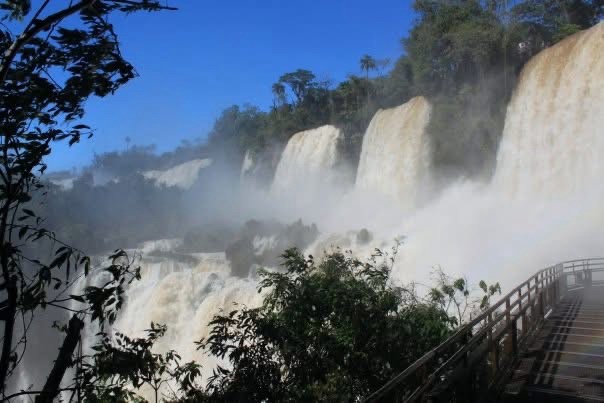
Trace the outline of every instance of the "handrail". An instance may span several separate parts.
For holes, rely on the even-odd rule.
[[[604,258],[587,258],[567,261],[542,269],[509,292],[503,298],[466,324],[438,346],[429,351],[407,368],[365,399],[366,402],[376,402],[389,395],[393,401],[413,402],[429,393],[433,395],[446,393],[449,397],[453,392],[451,383],[461,377],[471,382],[458,382],[456,391],[457,395],[464,395],[468,393],[479,394],[494,386],[518,356],[520,348],[540,327],[546,314],[572,289],[584,287],[595,283],[592,278],[592,272],[604,272]],[[432,385],[439,380],[437,388]],[[604,278],[600,282],[604,284]]]

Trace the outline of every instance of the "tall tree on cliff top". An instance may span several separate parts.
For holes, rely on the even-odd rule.
[[[512,19],[525,31],[525,35],[530,42],[547,46],[555,43],[567,36],[584,29],[591,27],[604,17],[604,2],[600,0],[526,0],[515,5],[511,10]]]
[[[416,0],[413,7],[419,16],[418,22],[411,31],[409,36],[403,42],[413,69],[414,76],[424,95],[431,95],[437,92],[455,91],[462,84],[482,79],[492,66],[498,64],[503,38],[503,27],[495,13],[481,5],[479,1],[450,2],[426,0]]]
[[[311,71],[303,69],[298,69],[296,71],[284,74],[279,78],[279,83],[285,84],[289,86],[296,98],[296,103],[300,104],[308,93],[310,89],[314,87],[316,83],[314,81],[316,77]]]
[[[53,233],[41,227],[44,220],[36,215],[31,193],[43,188],[38,177],[47,168],[42,159],[51,152],[52,145],[63,140],[71,145],[92,134],[92,130],[83,123],[85,101],[93,96],[106,97],[136,76],[135,68],[122,57],[117,36],[109,19],[115,14],[127,14],[140,11],[156,11],[169,8],[154,0],[85,0],[66,2],[61,9],[47,0],[34,3],[28,0],[1,0],[2,20],[11,22],[0,29],[0,238],[0,321],[3,333],[0,357],[0,395],[7,400],[7,384],[21,362],[27,343],[29,324],[36,320],[36,313],[47,308],[73,310],[72,319],[64,329],[67,335],[43,390],[26,392],[38,395],[37,401],[51,401],[57,393],[86,319],[96,320],[101,324],[112,322],[122,302],[124,282],[139,276],[130,267],[130,262],[121,251],[113,255],[113,263],[106,269],[110,280],[101,287],[89,287],[77,296],[73,288],[76,275],[88,275],[90,267],[90,258],[56,239]],[[32,244],[45,243],[57,247],[52,261],[46,262],[32,254]],[[82,308],[72,308],[79,302]]]
[[[377,68],[377,64],[375,59],[369,55],[365,54],[360,60],[360,64],[361,70],[362,71],[366,73],[366,79],[369,79],[369,72],[370,70],[374,70]]]

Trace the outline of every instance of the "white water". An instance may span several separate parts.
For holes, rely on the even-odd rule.
[[[159,341],[158,348],[163,351],[177,347],[185,360],[202,358],[200,353],[195,351],[194,342],[208,335],[208,324],[212,317],[222,309],[231,310],[235,302],[254,307],[259,301],[255,283],[247,279],[239,279],[230,276],[230,269],[222,253],[215,254],[196,254],[199,264],[180,263],[162,259],[152,260],[146,259],[141,266],[141,275],[145,280],[137,283],[128,290],[129,302],[114,328],[129,334],[139,334],[142,329],[148,328],[151,321],[168,325],[168,331],[165,337]]]
[[[339,144],[343,139],[343,134],[337,127],[326,125],[316,129],[300,132],[291,137],[284,150],[276,170],[271,190],[276,195],[303,187],[305,191],[314,191],[321,187],[343,184],[344,176],[340,168],[342,163],[339,151]]]
[[[148,179],[153,180],[157,186],[178,187],[184,189],[189,189],[194,184],[198,177],[200,170],[211,165],[212,161],[211,159],[195,159],[165,170],[155,170],[143,172],[143,176]]]
[[[507,111],[505,127],[497,159],[498,163],[493,182],[487,185],[464,183],[451,186],[438,200],[409,217],[402,228],[409,239],[396,272],[405,279],[420,278],[434,265],[440,264],[451,272],[470,275],[475,281],[484,278],[502,281],[507,287],[521,281],[540,268],[563,260],[604,255],[604,180],[604,172],[600,157],[604,152],[604,57],[604,22],[596,27],[567,39],[533,58],[524,69]]]
[[[494,183],[496,187],[521,197],[536,195],[554,197],[573,192],[585,192],[602,181],[604,172],[603,154],[604,142],[604,22],[588,31],[574,36],[535,56],[525,67],[509,107],[499,154],[497,172]]]
[[[55,179],[51,179],[50,182],[64,190],[71,190],[73,187],[74,182],[76,179],[74,176],[73,178]]]
[[[252,174],[256,164],[255,163],[254,159],[250,150],[247,150],[245,154],[240,173],[240,181],[242,184],[245,183],[249,176]]]
[[[573,258],[604,255],[604,171],[598,156],[604,155],[604,58],[600,57],[604,52],[604,23],[568,39],[538,55],[526,67],[509,106],[495,176],[490,184],[462,181],[449,185],[436,200],[407,213],[390,205],[376,205],[367,202],[344,206],[337,212],[340,221],[351,220],[350,229],[369,228],[375,235],[373,244],[382,248],[398,236],[406,237],[393,272],[394,277],[404,281],[416,280],[427,282],[434,267],[440,265],[449,273],[469,276],[475,283],[482,279],[502,282],[503,287],[515,285],[542,267]],[[354,233],[341,232],[337,234],[325,233],[311,251],[317,255],[329,244],[360,251],[366,255],[371,251],[371,246],[358,246],[354,240]],[[387,172],[392,168],[384,167],[374,171],[376,188],[388,188],[388,180],[398,176],[394,174],[379,176],[378,172]],[[390,156],[376,153],[376,160],[371,159],[364,164],[379,166]],[[391,193],[400,192],[401,180],[392,185]],[[388,144],[378,136],[376,142]],[[418,190],[410,186],[412,194]]]
[[[431,106],[424,97],[417,97],[400,106],[385,110],[378,111],[372,120],[364,136],[356,182],[357,191],[366,192],[379,192],[403,202],[408,205],[413,205],[418,199],[422,187],[427,185],[427,179],[429,172],[429,146],[425,130],[429,120]]]

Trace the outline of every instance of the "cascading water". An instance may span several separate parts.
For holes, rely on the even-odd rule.
[[[141,280],[131,284],[127,291],[127,301],[112,329],[132,337],[145,337],[144,329],[148,329],[151,322],[167,325],[167,332],[154,346],[155,353],[164,353],[170,350],[176,350],[184,362],[195,361],[203,364],[202,372],[204,381],[208,379],[217,364],[224,364],[221,360],[198,350],[194,342],[209,336],[210,329],[208,325],[212,318],[222,310],[226,312],[246,306],[251,308],[261,305],[262,295],[258,293],[256,280],[231,276],[231,269],[223,253],[202,253],[182,254],[180,259],[157,257],[152,256],[156,251],[171,252],[178,243],[171,239],[145,243],[138,252],[143,253],[142,259],[136,262],[141,269]],[[96,343],[96,329],[87,329],[83,347],[87,349]],[[136,392],[153,402],[153,391],[145,386]],[[87,282],[82,282],[80,288],[86,286]],[[168,392],[166,384],[161,390]],[[92,283],[99,279],[91,278]]]
[[[556,197],[569,192],[584,192],[603,179],[604,165],[601,160],[604,150],[604,56],[604,21],[596,26],[573,36],[538,54],[525,66],[509,106],[494,181],[494,186],[520,197],[529,197],[533,195]]]
[[[275,193],[289,191],[301,186],[305,187],[309,190],[324,186],[335,186],[343,180],[343,173],[340,169],[342,162],[338,147],[343,138],[342,131],[332,125],[327,125],[318,128],[297,133],[288,142],[283,152],[276,170],[271,190]]]
[[[371,246],[385,248],[397,235],[406,237],[393,270],[393,277],[405,281],[426,281],[434,267],[441,265],[450,274],[466,275],[475,282],[481,279],[500,281],[503,287],[511,287],[539,268],[576,257],[602,255],[604,212],[601,207],[604,203],[604,165],[596,158],[604,153],[604,59],[598,56],[604,54],[604,22],[543,51],[527,64],[508,108],[504,133],[498,156],[498,166],[492,182],[488,184],[463,181],[451,184],[434,200],[406,213],[382,204],[361,204],[338,216],[338,220],[358,223],[356,228],[367,227],[374,236]],[[370,146],[376,148],[370,161],[375,166],[372,183],[388,192],[400,192],[402,183],[384,161],[403,155],[389,151],[396,148],[385,143],[370,145],[371,126],[365,138],[357,182],[357,189],[365,180]],[[327,246],[332,244],[366,254],[373,248],[356,243],[356,233],[329,234],[325,232],[310,252],[317,256]],[[416,159],[409,172],[415,172],[425,168],[421,159]],[[420,190],[424,185],[420,179],[417,186]],[[381,111],[371,124],[376,123]]]
[[[128,291],[128,303],[114,327],[127,334],[139,335],[142,330],[148,328],[151,322],[166,324],[169,332],[157,343],[158,351],[165,351],[177,347],[184,360],[202,360],[202,353],[198,352],[193,342],[208,336],[208,324],[214,315],[222,309],[228,311],[234,308],[233,302],[252,307],[260,303],[256,283],[249,280],[230,276],[230,268],[222,252],[215,254],[195,254],[196,262],[179,262],[160,258],[154,259],[146,258],[141,265],[141,275],[143,280],[134,284]]]
[[[184,189],[189,189],[194,184],[198,177],[200,170],[211,165],[212,161],[211,159],[194,159],[165,170],[156,170],[143,172],[143,176],[147,179],[153,180],[157,186],[178,187]]]
[[[402,232],[409,237],[396,270],[398,276],[408,279],[421,278],[432,266],[441,264],[450,272],[469,275],[473,279],[487,278],[501,281],[503,285],[513,286],[541,267],[577,257],[602,255],[604,212],[601,207],[604,202],[604,166],[598,158],[604,154],[604,57],[604,22],[569,38],[535,56],[525,67],[508,109],[503,136],[497,159],[497,168],[492,182],[488,185],[467,183],[453,185],[436,200],[407,219]]]
[[[245,183],[248,178],[252,173],[254,169],[255,165],[255,163],[254,159],[250,150],[247,150],[245,154],[244,158],[240,172],[240,181],[242,184]]]
[[[356,188],[360,191],[377,191],[398,200],[412,205],[420,195],[420,187],[427,185],[426,181],[429,170],[429,147],[425,130],[429,120],[431,106],[424,97],[415,97],[403,105],[390,109],[378,111],[372,120],[364,136],[356,182]]]

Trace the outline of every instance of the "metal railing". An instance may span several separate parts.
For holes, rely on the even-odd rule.
[[[440,345],[426,354],[378,390],[366,398],[366,402],[387,401],[413,402],[417,401],[450,402],[456,401],[467,402],[482,400],[502,386],[501,382],[506,378],[521,352],[540,329],[545,317],[569,292],[593,285],[604,284],[604,258],[590,258],[564,262],[541,270],[511,291],[503,298],[458,330]]]

